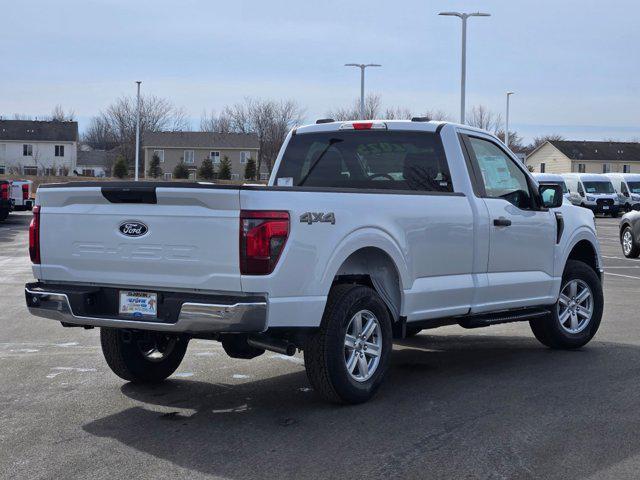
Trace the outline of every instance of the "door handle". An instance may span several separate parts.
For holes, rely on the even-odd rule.
[[[511,220],[507,219],[503,217],[499,217],[501,218],[495,219],[493,221],[494,226],[503,227],[511,226],[512,223]]]

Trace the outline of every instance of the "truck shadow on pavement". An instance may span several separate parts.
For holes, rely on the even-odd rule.
[[[114,439],[129,447],[193,471],[231,478],[333,478],[337,477],[402,478],[558,478],[581,479],[614,466],[640,452],[640,349],[636,346],[596,342],[579,351],[553,351],[542,347],[533,339],[522,337],[494,337],[479,335],[433,336],[423,335],[396,344],[387,381],[372,402],[358,406],[341,407],[325,404],[303,386],[308,386],[304,371],[233,385],[174,380],[150,388],[126,384],[121,391],[140,405],[86,424],[83,429],[93,435]]]

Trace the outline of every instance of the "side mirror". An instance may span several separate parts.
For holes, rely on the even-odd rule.
[[[561,206],[563,202],[563,195],[562,186],[555,184],[541,184],[538,190],[544,206],[546,208],[557,208]]]
[[[580,191],[579,193],[581,197],[585,197],[585,195],[584,191]]]

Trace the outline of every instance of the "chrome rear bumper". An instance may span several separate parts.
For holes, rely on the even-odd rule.
[[[233,303],[218,303],[182,302],[176,322],[172,323],[157,321],[138,320],[120,317],[88,316],[74,314],[69,297],[65,292],[58,289],[47,291],[46,285],[34,283],[25,285],[25,295],[27,306],[32,315],[55,320],[71,325],[133,329],[192,334],[215,333],[259,333],[266,330],[267,314],[267,301],[237,301]],[[229,297],[221,297],[227,301]]]

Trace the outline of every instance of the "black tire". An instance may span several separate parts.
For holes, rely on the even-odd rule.
[[[640,249],[638,246],[637,241],[630,226],[626,226],[623,231],[621,235],[622,250],[625,257],[630,258],[637,258],[640,254]],[[631,238],[631,247],[629,251],[625,251],[624,243],[624,239],[626,234],[629,234]]]
[[[119,329],[101,328],[100,337],[103,354],[111,370],[122,379],[136,383],[157,383],[169,377],[179,366],[186,352],[189,339],[182,337],[153,332],[132,331]],[[154,347],[164,354],[160,357],[153,360],[151,356],[143,354],[143,351]]]
[[[535,337],[545,346],[556,349],[575,349],[586,345],[595,335],[599,327],[602,316],[604,301],[601,282],[593,269],[583,262],[572,260],[568,260],[562,277],[561,292],[568,283],[573,280],[580,280],[586,283],[591,291],[593,300],[593,310],[590,320],[584,329],[578,333],[567,332],[561,325],[558,315],[558,303],[552,307],[551,315],[545,317],[531,320],[530,325]]]
[[[357,285],[338,285],[331,290],[319,330],[307,340],[304,350],[305,365],[308,377],[316,392],[325,399],[333,403],[356,404],[369,400],[376,392],[381,384],[388,369],[392,347],[392,326],[390,316],[386,306],[377,293],[369,287]],[[377,318],[380,329],[381,351],[378,365],[371,377],[363,381],[354,379],[347,369],[345,357],[345,336],[352,317],[361,310],[367,310]]]
[[[406,338],[410,338],[415,336],[419,334],[423,329],[419,327],[412,327],[408,326],[407,325],[405,335],[406,333]]]

